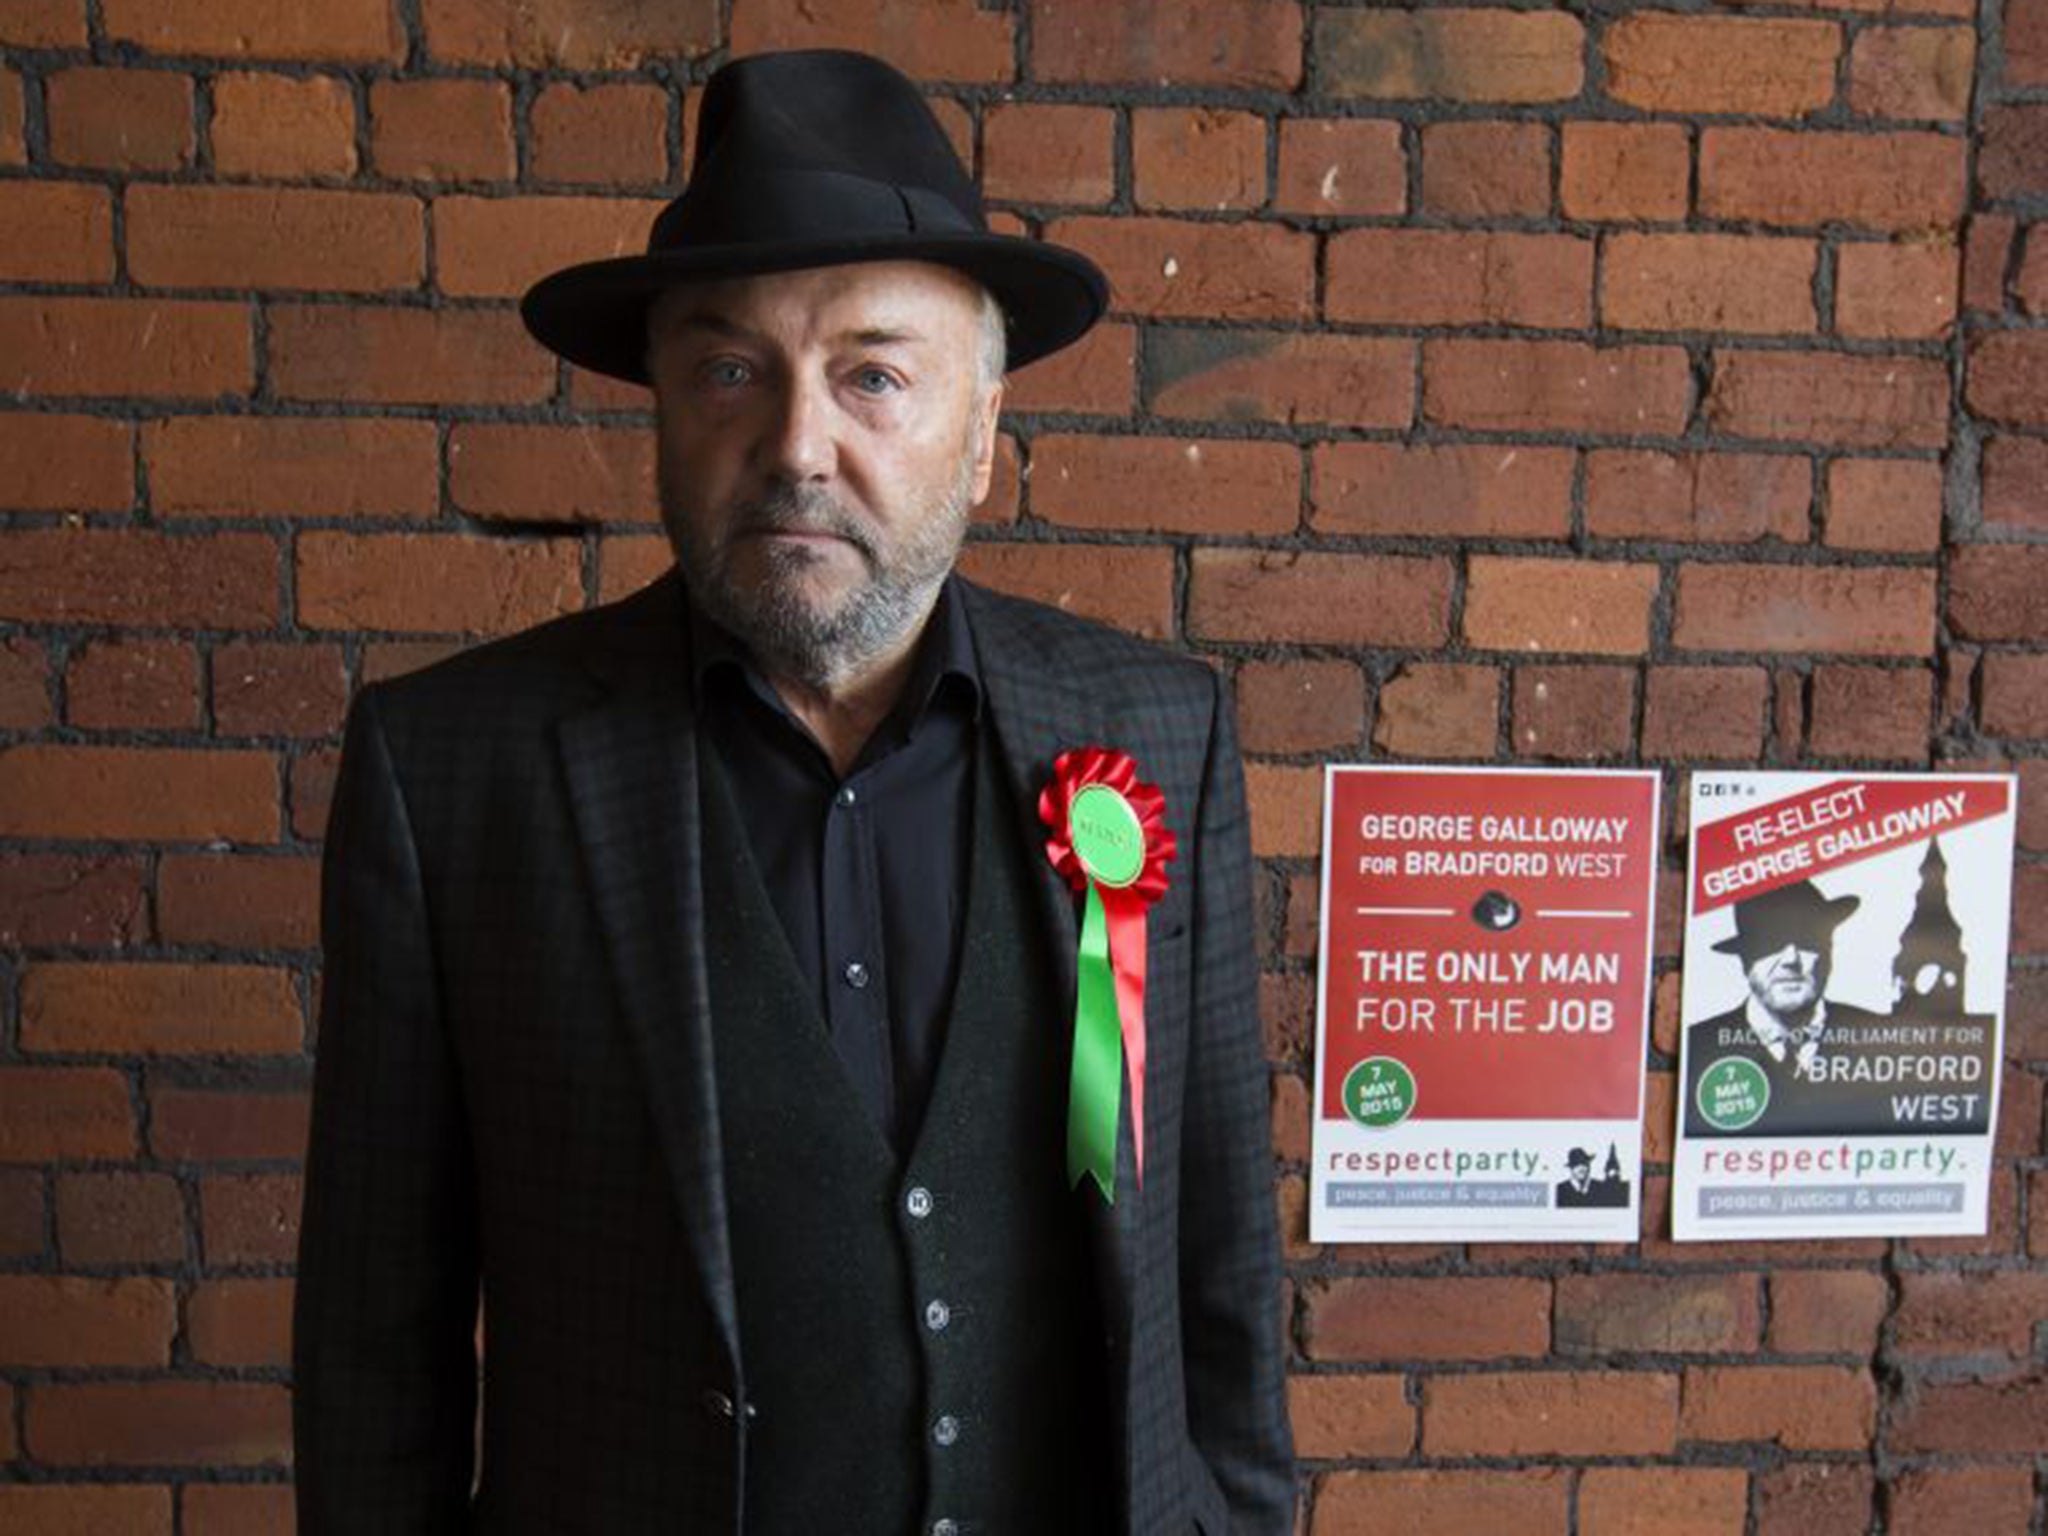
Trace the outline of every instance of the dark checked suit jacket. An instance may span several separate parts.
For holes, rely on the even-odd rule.
[[[365,690],[352,711],[330,830],[323,899],[326,957],[295,1328],[296,1420],[301,1536],[739,1533],[745,1504],[746,1363],[741,1357],[707,1013],[696,752],[681,584],[672,573],[644,592]],[[1115,1207],[1090,1202],[1125,1530],[1287,1533],[1294,1495],[1278,1337],[1278,1266],[1252,956],[1246,811],[1231,721],[1209,670],[1048,609],[967,587],[964,595],[1019,836],[1041,845],[1035,800],[1060,750],[1094,743],[1127,750],[1162,791],[1182,852],[1148,924],[1146,1163],[1137,1186],[1126,1098]],[[1067,999],[1074,995],[1075,899],[1045,863],[1038,884]],[[476,1457],[475,1312],[484,1309],[481,1458]],[[1047,1049],[1065,1052],[1071,1017],[1047,1020]]]

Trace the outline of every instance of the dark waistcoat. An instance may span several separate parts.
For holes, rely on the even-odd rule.
[[[746,1536],[791,1536],[828,1529],[864,1536],[1084,1533],[1112,1529],[1116,1494],[1107,1427],[1107,1352],[1093,1290],[1079,1191],[1068,1188],[1063,1171],[1067,1031],[1029,885],[1032,871],[985,744],[976,754],[972,861],[958,980],[934,1087],[909,1159],[902,1161],[854,1095],[757,875],[716,750],[704,752],[705,924],[714,1043],[748,1421]]]

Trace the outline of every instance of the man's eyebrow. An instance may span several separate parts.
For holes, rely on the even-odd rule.
[[[908,325],[895,326],[869,326],[849,333],[849,339],[863,346],[884,346],[917,342],[924,339],[923,333]]]

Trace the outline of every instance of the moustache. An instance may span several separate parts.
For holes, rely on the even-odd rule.
[[[864,554],[874,554],[873,542],[860,521],[827,492],[815,487],[784,487],[735,507],[729,530],[733,537],[772,534],[821,534],[843,539]]]

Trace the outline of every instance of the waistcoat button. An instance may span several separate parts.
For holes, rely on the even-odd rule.
[[[928,1303],[925,1312],[925,1321],[928,1328],[934,1332],[944,1331],[950,1320],[950,1308],[944,1301],[935,1299]]]
[[[912,1218],[922,1220],[930,1216],[934,1208],[934,1199],[930,1191],[921,1185],[907,1191],[905,1202],[906,1209]]]
[[[942,1415],[933,1423],[932,1434],[935,1443],[942,1447],[950,1447],[959,1439],[960,1427],[958,1420],[953,1415]]]

